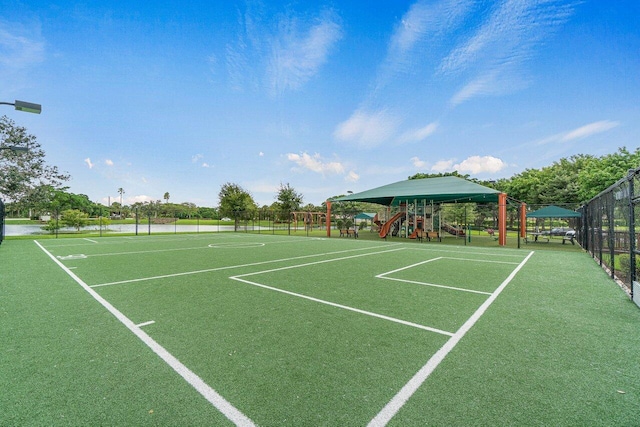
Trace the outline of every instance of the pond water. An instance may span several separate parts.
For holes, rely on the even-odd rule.
[[[182,233],[189,232],[193,233],[204,232],[217,232],[234,231],[234,227],[226,225],[186,225],[164,224],[152,224],[150,228],[147,224],[137,226],[137,234],[170,233],[174,233],[178,232]],[[43,225],[13,225],[9,223],[5,223],[5,236],[17,236],[43,234],[49,233],[42,229]],[[110,225],[108,229],[103,228],[102,232],[111,234],[118,233],[136,233],[136,224],[118,224]],[[93,226],[82,228],[81,231],[88,231],[94,233],[100,233],[100,227]],[[270,230],[270,228],[262,227],[248,227],[248,230]],[[76,231],[74,228],[60,228],[60,233]],[[238,229],[243,232],[244,227]]]

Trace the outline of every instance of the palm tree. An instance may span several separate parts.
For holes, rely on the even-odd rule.
[[[170,196],[169,192],[165,192],[163,198],[165,199],[166,203],[168,203]]]
[[[122,197],[125,192],[123,188],[119,188],[118,191],[118,192],[120,195],[120,218],[122,215]]]

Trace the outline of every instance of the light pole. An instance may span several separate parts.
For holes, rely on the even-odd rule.
[[[42,108],[40,104],[37,104],[23,101],[15,100],[15,103],[5,102],[0,102],[0,105],[11,105],[15,107],[15,110],[32,113],[39,114],[41,113]]]

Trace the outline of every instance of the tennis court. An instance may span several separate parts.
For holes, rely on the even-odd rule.
[[[15,257],[7,271],[27,265],[29,273],[10,275],[5,288],[6,351],[2,369],[9,371],[22,352],[30,356],[31,363],[21,362],[6,384],[2,407],[14,407],[0,418],[1,424],[85,424],[91,420],[114,425],[442,425],[528,424],[532,425],[633,424],[640,401],[638,367],[628,363],[639,351],[638,310],[585,254],[486,248],[229,233],[212,234],[19,241],[3,246],[2,260]],[[56,361],[63,367],[64,375],[50,365]],[[34,391],[33,376],[43,383]]]

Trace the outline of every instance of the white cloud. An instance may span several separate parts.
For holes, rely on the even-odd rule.
[[[573,130],[565,134],[560,140],[564,142],[573,140],[586,138],[595,134],[601,133],[609,130],[618,126],[620,123],[616,121],[603,120],[586,125]]]
[[[453,96],[450,103],[455,106],[475,96],[488,94],[495,95],[511,92],[528,84],[524,75],[523,64],[534,56],[536,50],[573,12],[573,5],[552,1],[541,1],[508,0],[501,3],[494,9],[486,20],[480,24],[470,37],[449,53],[442,61],[439,68],[441,74],[450,76],[466,73],[470,76],[462,89]]]
[[[142,203],[147,202],[153,201],[156,200],[149,196],[143,195],[136,195],[138,196],[127,197],[125,202],[124,203],[129,205],[140,202]]]
[[[358,145],[364,148],[369,148],[374,147],[391,138],[399,124],[399,119],[389,114],[385,111],[370,113],[358,110],[347,120],[338,125],[333,135],[339,140],[354,142]]]
[[[359,181],[360,177],[355,171],[349,171],[349,172],[345,177],[345,181],[350,182],[355,182]]]
[[[502,160],[492,156],[471,156],[459,163],[455,163],[455,159],[445,160],[438,161],[431,169],[434,172],[440,172],[438,173],[457,171],[463,173],[477,174],[484,173],[495,173],[507,167],[507,164]]]
[[[94,165],[91,161],[91,159],[90,158],[86,158],[85,160],[84,158],[84,161],[87,165],[89,169],[92,169]]]
[[[441,160],[437,162],[431,168],[432,171],[437,172],[448,172],[453,171],[453,168],[454,160]]]
[[[196,154],[192,156],[192,163],[198,163],[203,157],[203,155],[201,154]]]
[[[18,25],[15,25],[9,30],[8,25],[5,21],[0,21],[0,70],[4,70],[3,72],[22,70],[40,62],[44,60],[44,43],[33,38],[32,34],[40,34],[40,28],[24,28]],[[29,34],[28,36],[19,33]]]
[[[204,162],[203,162],[201,166],[203,168],[210,168],[210,165],[208,163]]]
[[[495,173],[507,167],[507,164],[502,160],[492,156],[472,156],[453,166],[454,170],[458,170],[460,172],[468,172],[472,174],[477,174],[486,172]]]
[[[289,90],[297,90],[318,72],[319,68],[325,63],[332,48],[342,36],[342,31],[337,15],[332,12],[325,12],[317,18],[316,23],[306,28],[298,28],[306,26],[296,18],[281,19],[278,26],[278,32],[270,41],[269,50],[270,54],[267,67],[267,77],[270,93],[275,96]]]
[[[419,0],[413,4],[401,19],[390,39],[387,57],[383,70],[392,74],[406,69],[412,66],[416,59],[424,56],[433,49],[434,39],[442,37],[449,29],[457,27],[473,6],[473,2],[469,0],[449,0],[435,1]],[[420,47],[425,52],[415,53]],[[387,75],[383,78],[388,78],[392,75]]]
[[[491,94],[497,94],[497,90],[504,90],[498,85],[495,74],[487,74],[485,75],[479,76],[473,80],[466,83],[464,87],[454,94],[450,101],[451,106],[456,106],[468,100],[477,96]]]
[[[553,143],[560,144],[589,137],[599,133],[605,132],[614,128],[621,124],[617,121],[603,120],[588,124],[572,130],[551,135],[533,142],[534,145],[545,145]]]
[[[425,161],[424,161],[417,157],[412,157],[410,160],[415,168],[418,169],[422,169],[426,168],[428,163]]]
[[[281,14],[274,24],[268,25],[259,10],[248,3],[248,11],[240,17],[240,24],[241,29],[235,42],[226,45],[226,65],[231,86],[234,90],[243,91],[248,85],[251,89],[259,88],[262,83],[270,96],[276,97],[287,91],[297,91],[319,72],[343,34],[340,18],[334,11],[327,9],[308,19],[301,15]]]
[[[301,154],[288,153],[286,156],[288,160],[297,164],[299,168],[304,169],[323,174],[343,174],[345,170],[344,166],[339,162],[325,162],[320,155],[316,153],[312,156],[305,152]]]
[[[106,165],[109,166],[113,166],[114,164],[114,162],[112,160],[108,159],[106,159],[105,162]]]
[[[264,152],[260,151],[258,155],[260,157],[264,157],[265,153],[264,155]]]
[[[438,126],[438,122],[433,122],[421,128],[410,130],[402,134],[399,139],[399,142],[403,143],[410,142],[418,142],[423,140],[430,136],[437,130]]]

